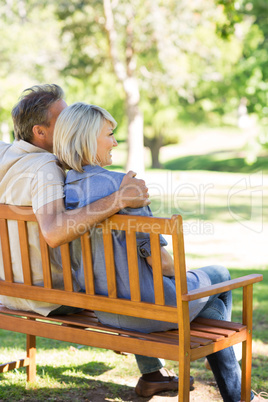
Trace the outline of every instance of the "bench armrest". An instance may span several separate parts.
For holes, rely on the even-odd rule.
[[[259,274],[253,274],[247,275],[242,277],[227,281],[207,287],[200,288],[189,292],[186,294],[182,295],[182,301],[190,301],[224,292],[241,287],[247,286],[257,282],[261,282],[263,279],[263,275]]]

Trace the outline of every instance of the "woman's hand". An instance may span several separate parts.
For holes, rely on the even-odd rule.
[[[121,199],[122,204],[122,208],[130,207],[131,208],[138,208],[146,206],[152,202],[149,199],[148,188],[147,188],[144,180],[135,178],[136,173],[130,170],[124,177],[120,186],[119,191]]]
[[[175,275],[174,268],[174,264],[172,256],[168,253],[164,247],[161,247],[161,252],[162,270],[163,276],[173,276]],[[148,264],[152,266],[152,257],[150,256],[146,258]]]

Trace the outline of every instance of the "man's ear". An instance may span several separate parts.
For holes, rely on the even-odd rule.
[[[33,133],[35,138],[42,139],[44,137],[45,133],[43,127],[39,125],[34,125],[32,129]]]

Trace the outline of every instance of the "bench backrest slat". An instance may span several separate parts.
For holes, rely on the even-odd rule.
[[[8,282],[13,282],[13,276],[12,267],[11,256],[9,239],[8,228],[7,220],[1,218],[0,221],[0,233],[1,239],[2,255],[4,268],[5,276],[5,280]]]
[[[60,247],[61,253],[62,265],[66,268],[63,270],[64,288],[67,291],[73,292],[73,282],[71,264],[70,250],[69,243],[66,243],[61,246]]]
[[[184,332],[183,328],[189,328],[190,324],[189,313],[189,308],[188,303],[182,301],[182,294],[188,293],[187,292],[186,267],[185,262],[184,240],[183,235],[183,231],[182,220],[181,216],[173,216],[172,219],[175,224],[174,228],[174,232],[172,236],[173,252],[175,273],[176,277],[176,287],[178,314],[178,320],[181,324],[179,328],[180,339],[186,344],[190,342],[189,338],[190,334]]]
[[[32,285],[32,278],[31,267],[29,250],[28,233],[27,226],[27,222],[22,221],[18,221],[18,229],[20,245],[21,255],[22,267],[23,271],[24,283],[27,285]]]
[[[49,247],[47,243],[45,241],[40,229],[39,230],[39,236],[41,255],[42,263],[43,275],[44,287],[50,289],[52,288],[52,284],[51,265],[49,255]]]
[[[150,233],[151,250],[153,250],[152,255],[152,265],[153,273],[154,285],[155,303],[160,305],[164,305],[165,303],[164,293],[163,278],[162,270],[161,257],[161,252],[160,245],[159,234],[155,233]]]
[[[113,250],[113,246],[112,233],[107,229],[109,228],[105,228],[104,230],[103,228],[103,241],[105,258],[106,270],[107,281],[108,291],[108,296],[111,298],[117,298],[117,291],[116,278],[115,267]]]
[[[88,233],[85,233],[85,234],[81,236],[81,245],[83,264],[84,271],[85,285],[86,294],[94,295],[95,293],[94,279],[93,266],[92,259],[91,242],[90,237]]]
[[[138,263],[137,250],[137,245],[135,232],[127,232],[126,230],[126,240],[127,252],[128,266],[129,276],[130,288],[131,300],[133,301],[137,301],[137,302],[141,301],[139,273]]]

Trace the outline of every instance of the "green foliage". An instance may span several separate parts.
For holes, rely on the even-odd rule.
[[[243,16],[238,12],[239,6],[239,2],[234,0],[216,0],[216,4],[223,8],[225,16],[217,25],[217,33],[221,36],[226,39],[229,39],[235,32],[235,24],[239,23],[243,20]]]
[[[60,49],[59,34],[59,24],[53,17],[53,4],[45,1],[42,5],[33,0],[28,0],[17,2],[9,2],[0,0],[0,15],[1,19],[0,32],[1,39],[0,48],[0,127],[2,122],[8,123],[11,131],[12,127],[10,113],[20,94],[24,89],[39,82],[55,82],[60,83],[59,72],[63,64],[62,54]]]
[[[117,37],[116,44],[119,61],[126,66],[128,62],[138,82],[140,94],[139,106],[144,114],[146,138],[158,135],[152,124],[153,116],[163,110],[163,116],[167,109],[177,109],[173,130],[171,126],[163,131],[164,144],[177,140],[180,124],[175,127],[176,120],[194,125],[202,123],[217,125],[225,123],[237,124],[237,109],[242,98],[246,99],[247,112],[257,117],[262,129],[259,135],[260,145],[267,147],[268,105],[268,3],[264,0],[207,0],[203,2],[193,2],[170,0],[132,0],[120,0],[113,9]],[[125,106],[126,98],[122,84],[117,81],[113,68],[105,24],[105,18],[102,0],[61,0],[57,2],[50,0],[24,0],[16,3],[0,0],[1,34],[0,55],[0,122],[8,122],[11,128],[10,111],[22,90],[36,83],[56,82],[64,87],[69,103],[79,100],[100,104],[111,112],[119,123],[119,138],[126,138],[126,127]]]

